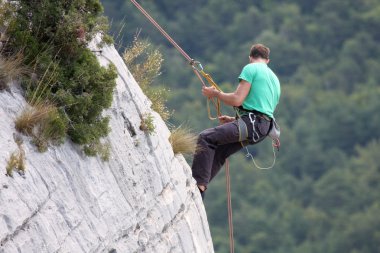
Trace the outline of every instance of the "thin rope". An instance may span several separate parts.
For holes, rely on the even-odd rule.
[[[135,1],[137,0],[131,0],[131,1],[136,7],[161,33],[184,57],[189,63],[192,67],[195,61],[177,44],[174,40],[150,15],[140,4]],[[206,85],[201,75],[207,80],[209,84],[216,88],[216,89],[221,91],[220,89],[212,79],[210,75],[206,73],[202,70],[199,70],[193,67],[193,70],[196,75],[201,82],[203,86],[207,86]],[[210,120],[214,120],[218,118],[216,117],[212,117],[211,114],[209,105],[209,101],[211,100],[215,107],[217,112],[217,116],[221,116],[220,109],[220,102],[218,98],[216,102],[214,99],[208,99],[207,107],[208,109],[208,116]]]
[[[225,163],[226,177],[226,186],[227,198],[228,214],[229,232],[230,248],[230,252],[233,253],[234,253],[234,235],[233,230],[234,232],[233,225],[232,207],[231,198],[231,190],[230,177],[229,162],[227,159]]]
[[[271,165],[267,167],[262,167],[258,165],[253,157],[253,156],[249,151],[247,147],[245,147],[247,153],[246,156],[247,158],[251,158],[253,163],[256,167],[257,168],[261,170],[263,170],[272,169],[274,166],[276,162],[276,158],[275,147],[277,146],[273,145],[272,144],[273,154],[273,161]]]
[[[192,61],[192,58],[182,49],[162,27],[150,16],[148,12],[145,11],[143,7],[134,0],[131,0],[131,1],[140,11],[162,34],[165,38],[167,38],[176,49],[190,62]]]

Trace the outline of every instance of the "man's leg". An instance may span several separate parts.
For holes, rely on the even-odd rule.
[[[234,145],[238,142],[239,138],[239,132],[237,124],[235,120],[234,122],[224,124],[214,128],[210,128],[205,130],[201,132],[198,138],[198,146],[199,150],[194,156],[192,167],[193,176],[197,182],[198,185],[204,186],[206,189],[211,177],[212,166],[214,159],[215,153],[219,145]],[[218,154],[218,161],[221,159]]]
[[[240,150],[243,146],[240,142],[236,142],[236,143],[227,144],[218,146],[215,152],[214,159],[212,165],[210,181],[214,178],[224,164],[226,159],[231,155],[235,153]]]
[[[239,141],[239,130],[237,121],[236,121],[213,128],[207,129],[201,133],[198,139],[198,145],[201,150],[194,157],[192,169],[194,178],[196,179],[198,187],[199,187],[202,194],[211,180],[216,175],[225,162],[227,157],[241,149],[242,145]],[[253,134],[255,134],[256,141],[249,141],[250,145],[259,143],[264,139],[268,132],[270,127],[270,122],[259,117],[255,118],[255,133],[254,132],[252,123],[248,116],[243,116],[242,118],[245,122],[247,124],[248,136],[247,140],[253,140]],[[248,141],[244,145],[248,145]]]

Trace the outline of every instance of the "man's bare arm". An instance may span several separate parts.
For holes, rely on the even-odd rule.
[[[233,106],[239,106],[241,105],[248,94],[250,90],[251,84],[244,80],[241,80],[237,88],[234,92],[231,93],[227,93],[221,92],[217,90],[213,87],[203,87],[202,90],[202,94],[207,97],[216,97],[225,103],[225,104]]]

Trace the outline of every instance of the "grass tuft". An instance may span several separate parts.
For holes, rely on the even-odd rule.
[[[54,110],[55,110],[55,107],[49,104],[45,103],[39,103],[33,106],[28,105],[16,119],[15,124],[16,129],[20,132],[27,135],[34,135],[33,131],[37,125],[41,124],[45,121],[46,121],[50,113]]]
[[[50,104],[46,102],[41,102],[32,106],[28,105],[23,111],[16,119],[15,124],[15,128],[20,132],[26,135],[33,137],[33,142],[37,147],[40,152],[46,151],[49,142],[53,142],[55,144],[59,144],[63,141],[63,137],[67,130],[66,124],[60,118],[58,110],[55,106]]]
[[[19,150],[12,153],[8,161],[7,160],[6,171],[6,175],[12,177],[13,177],[13,171],[16,170],[19,174],[24,175],[25,173],[25,152],[22,146],[22,141],[16,141]]]
[[[28,68],[23,65],[23,57],[22,53],[18,53],[14,55],[6,58],[4,56],[0,56],[0,90],[6,89],[11,81],[16,80],[21,77],[30,74],[31,72]]]
[[[197,135],[191,133],[190,128],[180,126],[173,130],[172,131],[169,140],[172,146],[174,154],[193,154],[197,152],[198,151],[197,144]]]

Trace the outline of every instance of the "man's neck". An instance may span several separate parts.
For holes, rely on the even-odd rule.
[[[267,59],[259,58],[252,58],[251,56],[250,61],[250,63],[263,63],[267,64],[268,62],[268,60]]]

